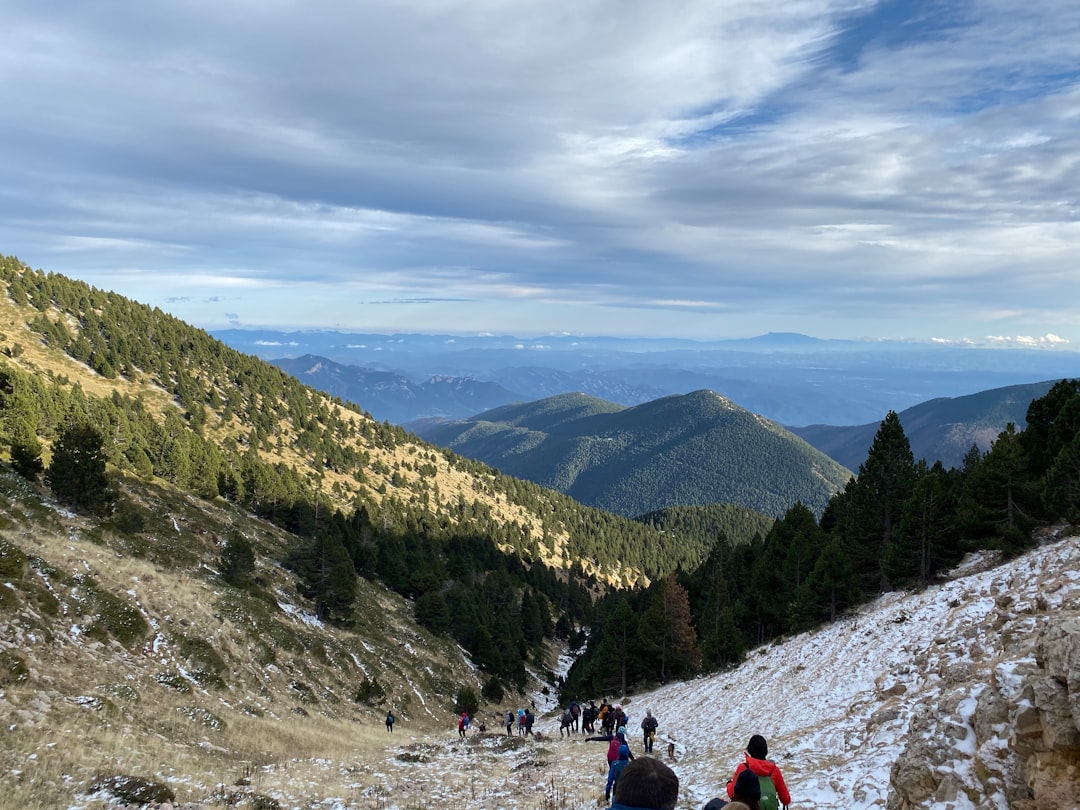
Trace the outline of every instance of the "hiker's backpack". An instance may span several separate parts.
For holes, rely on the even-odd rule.
[[[779,810],[779,802],[774,781],[771,777],[758,775],[761,792],[759,805],[762,810]]]

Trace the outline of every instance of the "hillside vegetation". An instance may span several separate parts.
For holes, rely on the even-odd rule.
[[[585,504],[632,517],[669,506],[732,503],[776,518],[798,501],[819,514],[852,473],[783,428],[708,390],[688,394],[670,396],[628,408],[581,394],[566,394],[526,404],[503,406],[465,420],[424,428],[424,438],[511,474],[563,492]]]
[[[447,726],[461,688],[479,694],[484,682],[456,644],[415,624],[411,603],[376,584],[360,580],[358,596],[340,625],[317,620],[295,577],[278,564],[296,537],[220,499],[216,504],[165,486],[128,479],[121,488],[124,508],[108,519],[73,514],[11,471],[0,471],[0,714],[6,718],[0,768],[6,775],[1,802],[4,807],[47,808],[70,806],[75,794],[89,794],[112,778],[147,779],[185,801],[211,801],[216,792],[239,795],[271,792],[272,780],[250,785],[255,772],[312,757],[354,758],[391,708],[405,729]],[[332,795],[343,783],[330,778],[316,795]],[[247,566],[236,567],[236,548],[250,549]],[[377,779],[354,772],[354,785],[378,784]]]
[[[211,504],[224,501],[286,530],[294,539],[275,559],[294,572],[319,618],[346,623],[356,598],[356,573],[415,601],[416,616],[427,628],[457,638],[489,676],[492,690],[523,684],[525,662],[549,640],[589,621],[592,595],[613,584],[624,586],[698,563],[719,538],[665,534],[657,528],[583,506],[565,496],[420,441],[399,428],[374,421],[358,407],[305,386],[264,361],[240,353],[164,313],[58,275],[32,270],[11,257],[0,260],[0,409],[3,456],[32,482],[43,478],[72,508],[109,519],[129,506],[112,492],[115,481],[134,480],[171,486]],[[89,459],[101,466],[88,480],[79,469]]]

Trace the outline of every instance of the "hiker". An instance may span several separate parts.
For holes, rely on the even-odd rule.
[[[525,715],[525,711],[523,708],[519,708],[517,713],[518,729],[519,736],[524,736],[526,723]]]
[[[463,739],[465,738],[469,723],[469,718],[467,713],[463,711],[460,716],[458,724],[458,731],[459,737]]]
[[[512,736],[512,730],[514,723],[514,715],[513,711],[508,709],[505,715],[505,724],[507,736]]]
[[[585,741],[601,741],[609,743],[607,754],[606,756],[609,766],[617,759],[620,745],[627,745],[629,751],[629,747],[625,737],[625,728],[621,727],[613,734],[604,734],[587,737]],[[635,758],[632,752],[629,752],[629,759],[634,760]]]
[[[767,742],[763,736],[755,734],[750,739],[745,752],[745,761],[737,766],[733,778],[727,782],[727,796],[732,799],[736,798],[749,804],[746,797],[736,794],[736,785],[743,773],[748,771],[758,778],[757,799],[760,803],[761,810],[775,810],[780,805],[787,809],[791,802],[790,794],[779,767],[767,758],[768,751]],[[743,780],[749,791],[751,780]]]
[[[648,753],[653,752],[653,745],[656,731],[658,727],[658,721],[652,714],[651,709],[646,709],[646,715],[641,724],[641,728],[643,732],[643,744],[644,750]]]
[[[598,710],[594,701],[590,701],[588,706],[584,708],[582,715],[582,732],[591,734],[596,732],[594,725],[598,715]]]
[[[386,727],[388,733],[392,733],[395,720],[392,710],[387,713],[385,721]]]
[[[614,762],[610,763],[605,788],[605,801],[610,801],[612,792],[616,786],[620,775],[622,771],[629,762],[630,753],[629,747],[624,744],[619,747],[618,757]]]
[[[620,773],[614,792],[614,800],[611,806],[612,810],[627,810],[631,808],[640,808],[644,810],[674,810],[678,799],[679,780],[675,773],[658,759],[651,757],[643,757],[627,764]]]
[[[533,727],[535,720],[535,715],[531,710],[527,709],[524,716],[525,722],[525,733],[527,737],[533,734]]]
[[[579,720],[581,713],[581,708],[579,703],[575,700],[570,702],[569,709],[572,720],[572,729],[574,733],[577,733],[579,729]]]
[[[570,736],[573,723],[573,718],[570,710],[568,707],[562,714],[561,716],[559,732],[561,738],[565,731],[566,736]]]

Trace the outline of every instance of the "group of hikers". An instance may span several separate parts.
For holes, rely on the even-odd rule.
[[[609,704],[605,699],[599,707],[592,700],[585,706],[571,700],[560,716],[560,736],[579,732],[591,734],[586,740],[607,742],[607,775],[603,795],[614,810],[673,810],[677,801],[679,780],[672,769],[654,756],[635,758],[626,737],[630,717],[620,704]],[[763,735],[755,734],[750,739],[744,752],[744,760],[738,764],[731,779],[726,782],[726,794],[709,800],[701,810],[772,810],[787,809],[791,802],[790,794],[780,769],[768,756],[768,745]],[[531,735],[536,715],[529,709],[507,710],[504,716],[505,733],[512,737],[515,724],[521,736]],[[644,753],[652,754],[659,722],[651,709],[647,709],[640,723]],[[470,726],[470,716],[463,711],[458,719],[458,733],[463,739]],[[674,740],[668,743],[668,757],[674,759]],[[387,715],[387,730],[392,731],[392,715]],[[478,730],[485,731],[485,726],[481,723]]]
[[[593,700],[584,706],[575,700],[570,701],[562,713],[560,720],[560,736],[579,732],[592,734],[596,733],[596,724],[600,725],[601,733],[611,735],[617,727],[627,725],[629,718],[620,704],[609,704],[605,698],[598,707]]]
[[[506,711],[504,717],[504,724],[507,736],[512,736],[516,720],[517,727],[519,736],[531,736],[533,733],[532,729],[535,721],[535,716],[531,709],[518,708],[516,715],[511,709]]]
[[[618,727],[613,735],[598,735],[587,739],[609,741],[607,757],[609,765],[604,798],[617,810],[674,810],[678,795],[678,777],[668,766],[653,757],[635,758],[626,740],[626,727]],[[787,810],[791,802],[791,796],[779,767],[768,758],[767,742],[763,736],[755,734],[751,737],[744,753],[744,761],[739,763],[726,785],[726,797],[710,798],[702,810],[778,810],[781,806]],[[657,721],[648,709],[642,725],[648,751],[652,751],[651,742]]]

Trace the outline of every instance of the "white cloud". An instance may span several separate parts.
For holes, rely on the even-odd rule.
[[[417,298],[417,292],[451,298],[483,294],[491,313],[508,301],[582,302],[597,328],[617,326],[631,308],[644,328],[673,329],[672,322],[647,314],[651,302],[700,302],[702,310],[735,302],[775,331],[818,318],[818,332],[862,334],[868,308],[877,308],[880,327],[924,336],[946,321],[954,339],[1001,329],[1028,335],[1045,328],[1080,339],[1075,311],[1080,157],[1072,144],[1080,109],[1080,8],[1067,0],[980,0],[912,21],[899,5],[849,0],[687,2],[676,13],[656,0],[555,2],[525,7],[492,0],[356,5],[330,0],[315,14],[300,3],[117,4],[107,14],[80,8],[58,14],[46,4],[10,10],[0,96],[7,114],[0,132],[0,214],[8,225],[5,251],[157,304],[154,293],[205,274],[280,280],[284,298],[234,302],[246,322],[258,311],[316,318],[313,308],[343,285],[361,294]],[[530,312],[530,332],[563,327],[555,310]],[[178,315],[202,324],[210,311],[188,302]],[[121,265],[148,280],[105,271]],[[882,30],[861,30],[877,14]]]

